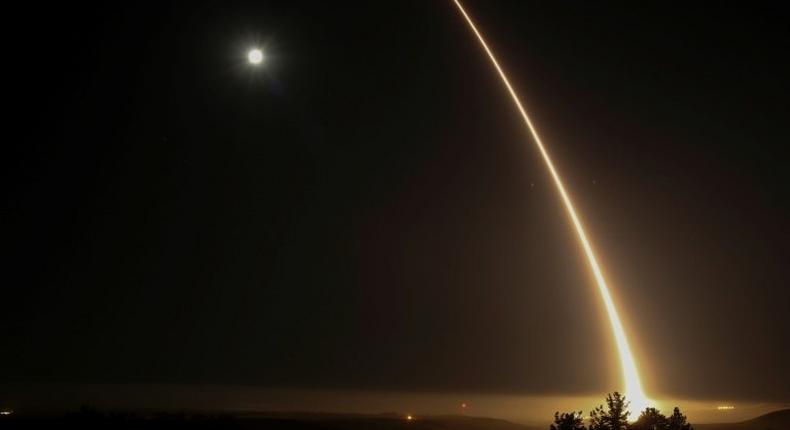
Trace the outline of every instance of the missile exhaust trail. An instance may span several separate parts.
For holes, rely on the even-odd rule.
[[[636,364],[632,355],[627,338],[606,282],[581,222],[574,208],[573,204],[553,163],[533,124],[499,63],[480,32],[461,4],[459,0],[453,0],[495,68],[523,119],[547,167],[575,229],[593,274],[606,309],[618,350],[620,358],[625,387],[624,393],[631,402],[632,417],[651,403],[643,392]]]

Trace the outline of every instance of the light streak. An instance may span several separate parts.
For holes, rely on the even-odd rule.
[[[630,402],[631,419],[635,419],[637,414],[652,403],[643,392],[636,364],[632,355],[626,335],[607,285],[590,243],[572,202],[555,167],[534,126],[502,68],[480,32],[461,4],[459,0],[453,0],[490,59],[523,119],[550,173],[578,236],[593,274],[606,309],[615,339],[619,354],[624,382],[624,393]]]

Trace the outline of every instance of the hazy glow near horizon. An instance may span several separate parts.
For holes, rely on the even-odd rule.
[[[568,195],[557,171],[535,128],[501,67],[479,31],[458,0],[453,0],[490,59],[511,96],[529,130],[538,149],[551,175],[574,226],[589,263],[605,306],[616,342],[620,358],[625,386],[624,393],[630,402],[631,419],[635,419],[639,412],[652,403],[643,392],[640,379],[635,362],[628,343],[627,338],[606,282],[580,220]]]
[[[0,385],[0,398],[19,404],[26,404],[26,411],[71,411],[83,404],[90,404],[100,409],[133,411],[174,410],[186,409],[230,412],[293,412],[320,411],[331,413],[379,414],[383,412],[400,412],[402,416],[412,415],[415,422],[430,415],[458,415],[458,405],[463,402],[471,409],[473,404],[473,416],[497,418],[519,423],[547,428],[555,411],[589,411],[602,403],[604,393],[589,393],[577,396],[484,394],[469,392],[427,392],[344,389],[327,389],[263,388],[254,386],[147,384],[86,384],[82,385],[29,383]],[[671,413],[672,407],[679,406],[693,424],[744,421],[777,410],[790,408],[790,403],[767,403],[763,401],[738,402],[735,410],[721,411],[716,409],[716,405],[727,405],[720,399],[686,399],[666,397],[656,405],[662,412]]]

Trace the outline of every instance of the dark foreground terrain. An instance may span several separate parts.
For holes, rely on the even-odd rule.
[[[247,415],[168,414],[162,413],[150,415],[122,414],[104,414],[88,411],[60,416],[16,416],[0,417],[0,429],[58,429],[62,428],[95,429],[206,429],[279,430],[539,430],[547,430],[548,426],[527,426],[496,419],[460,416],[445,416],[415,417],[411,420],[397,414],[364,415],[271,413],[267,414]],[[773,412],[741,423],[693,425],[696,430],[790,430],[790,409]]]
[[[775,411],[747,421],[737,423],[717,424],[704,424],[694,425],[695,430],[790,430],[790,409]]]
[[[150,416],[122,414],[79,413],[65,416],[35,417],[14,416],[0,419],[0,428],[38,429],[77,428],[82,430],[90,429],[218,429],[263,430],[466,430],[536,430],[543,427],[530,427],[494,419],[458,416],[434,417],[415,417],[411,420],[397,414],[367,415],[314,414],[294,414],[276,413],[261,415],[225,415],[155,414]]]

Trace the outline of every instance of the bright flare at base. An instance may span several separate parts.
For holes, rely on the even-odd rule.
[[[598,264],[581,222],[548,153],[543,144],[537,132],[503,70],[470,17],[463,8],[459,0],[453,0],[474,33],[487,54],[521,115],[551,175],[578,236],[597,284],[608,315],[620,357],[625,387],[624,393],[630,402],[631,419],[635,419],[640,411],[652,403],[643,392],[637,368],[628,343],[627,338],[602,272]]]

